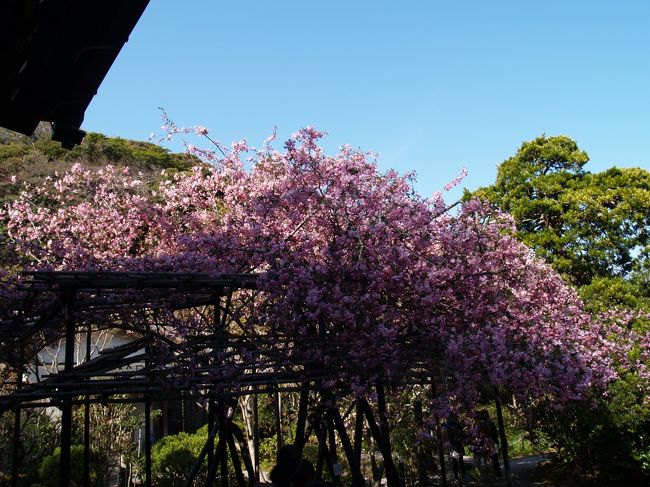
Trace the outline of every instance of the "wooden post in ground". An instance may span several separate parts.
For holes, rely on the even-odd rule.
[[[394,486],[399,487],[399,476],[391,456],[390,447],[382,436],[381,430],[376,421],[372,412],[372,410],[366,399],[360,400],[371,433],[379,447],[383,457],[388,485],[390,487]]]
[[[210,398],[208,404],[208,429],[209,435],[205,446],[207,457],[208,466],[208,470],[211,468],[214,462],[215,455],[214,454],[214,439],[217,431],[216,426],[216,404],[214,399]]]
[[[207,443],[204,447],[207,451],[208,471],[212,471],[214,467],[215,459],[214,439],[218,428],[216,421],[217,413],[217,406],[213,395],[215,391],[213,386],[209,389],[208,412],[208,431],[210,432]],[[217,335],[221,327],[221,294],[217,292],[213,306],[212,347],[212,356],[211,361],[213,365],[216,361],[217,345]],[[191,480],[193,481],[194,475]]]
[[[391,469],[392,471],[390,476],[387,475],[388,487],[392,487],[391,482],[391,475],[393,484],[396,487],[400,485],[399,474],[392,460],[392,451],[390,441],[390,429],[388,419],[388,413],[384,386],[380,384],[376,384],[379,423],[382,439],[386,453],[390,458]],[[387,468],[387,474],[389,472]]]
[[[308,411],[309,390],[306,386],[309,384],[304,383],[300,393],[298,414],[294,444],[300,455],[302,455],[302,450],[306,440],[305,437],[305,433]]]
[[[365,487],[365,481],[361,472],[360,465],[360,456],[361,446],[359,441],[359,455],[355,450],[350,442],[343,420],[338,409],[333,407],[332,412],[332,419],[335,427],[339,435],[343,449],[347,457],[352,477],[352,483],[353,487]]]
[[[276,430],[277,452],[281,449],[283,445],[282,429],[281,412],[281,393],[276,390],[274,400],[275,398],[275,426]]]
[[[225,399],[220,399],[218,402],[218,410],[219,432],[220,440],[224,443],[224,447],[220,450],[220,454],[218,457],[220,467],[221,487],[228,487],[228,476],[227,453],[227,441],[228,429],[226,415],[226,410]]]
[[[259,425],[258,396],[255,390],[253,401],[253,413],[254,433],[253,437],[254,449],[254,456],[253,460],[255,472],[255,482],[258,483],[260,482],[260,461],[259,448],[260,444],[259,431]]]
[[[321,414],[314,417],[313,421],[313,425],[316,436],[318,440],[318,448],[316,468],[316,480],[319,481],[322,479],[322,475],[326,451],[327,450],[326,439],[326,429],[322,423],[323,418]]]
[[[208,430],[208,437],[200,453],[191,470],[187,475],[184,481],[183,487],[190,487],[194,482],[194,480],[200,469],[201,465],[205,459],[206,455],[210,455],[211,449],[213,458],[214,458],[214,439],[218,431],[218,425],[215,425],[213,420],[213,425]],[[208,470],[210,471],[215,468],[215,462],[208,460]]]
[[[418,481],[418,485],[422,487],[426,487],[429,485],[429,481],[427,469],[426,453],[422,444],[419,440],[417,443],[416,460],[417,473]],[[419,433],[424,428],[423,417],[422,402],[419,400],[415,400],[413,404],[414,410],[414,420],[416,429]]]
[[[14,429],[13,434],[12,457],[11,484],[12,487],[16,487],[19,485],[18,480],[20,465],[20,446],[21,424],[21,411],[20,407],[16,407],[14,411]]]
[[[328,408],[325,412],[325,423],[324,425],[327,429],[327,434],[329,446],[329,468],[332,481],[335,486],[339,486],[341,483],[340,479],[341,471],[341,467],[338,458],[333,420],[331,415],[334,408]]]
[[[59,487],[68,487],[71,483],[71,468],[70,461],[72,429],[72,397],[67,397],[62,399],[61,414],[61,435],[60,458],[59,483]],[[65,331],[65,346],[64,373],[72,372],[74,365],[75,333],[75,318],[73,312],[72,305],[74,297],[74,293],[67,290],[62,298],[64,309]]]
[[[500,440],[504,466],[504,470],[506,478],[507,487],[512,487],[509,461],[508,454],[508,444],[504,424],[502,410],[502,405],[499,397],[495,394],[495,404],[496,408],[499,431]]]
[[[84,450],[83,471],[84,487],[90,487],[90,396],[86,394],[84,405]],[[92,334],[91,324],[88,323],[86,333],[86,342],[85,359],[86,363],[90,361],[91,356]]]
[[[228,448],[231,454],[231,459],[237,482],[238,487],[246,487],[246,483],[243,474],[239,457],[232,432],[232,422],[229,420],[227,423],[227,440]]]
[[[18,405],[14,410],[14,427],[13,434],[12,457],[11,484],[12,487],[17,487],[19,484],[18,477],[21,464],[20,453],[21,421],[21,409]],[[16,372],[16,390],[20,390],[22,386],[23,365],[24,345],[21,343],[19,355],[19,363]]]
[[[219,464],[219,460],[223,454],[223,451],[226,447],[226,441],[224,438],[220,437],[216,447],[215,456],[216,458],[212,465],[208,470],[207,481],[206,483],[208,487],[212,487],[216,478],[216,471]],[[218,424],[215,428],[219,429]]]
[[[440,466],[441,486],[446,487],[447,485],[447,476],[446,469],[445,454],[443,442],[443,437],[441,428],[440,423],[440,418],[436,415],[434,415],[435,425],[435,429],[436,437],[438,445],[438,454]],[[436,385],[434,377],[432,375],[431,380],[431,390],[432,400],[436,398],[437,394]]]
[[[255,483],[255,473],[253,465],[251,460],[250,453],[247,447],[246,441],[243,432],[235,423],[231,422],[229,424],[231,433],[233,437],[236,441],[235,446],[238,442],[240,446],[239,452],[246,469],[249,482],[249,487],[253,487]]]
[[[361,461],[361,456],[363,436],[364,419],[363,415],[363,411],[361,406],[358,399],[356,402],[355,420],[354,439],[354,458],[360,469]]]
[[[152,476],[151,437],[151,396],[149,390],[145,394],[145,487],[152,487]],[[150,334],[149,326],[147,323],[145,334],[145,370],[149,381],[150,379],[150,362],[149,355],[151,351]]]

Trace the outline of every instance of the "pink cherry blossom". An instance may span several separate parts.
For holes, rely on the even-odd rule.
[[[254,306],[246,308],[245,320],[267,335],[299,346],[277,348],[277,365],[295,370],[332,372],[322,387],[360,395],[378,380],[398,383],[401,377],[423,371],[439,380],[438,410],[473,407],[483,389],[507,392],[524,404],[542,399],[562,404],[614,379],[618,367],[634,368],[647,380],[650,349],[648,338],[608,332],[621,317],[592,317],[585,311],[574,290],[513,236],[513,219],[480,200],[465,202],[456,214],[449,213],[440,193],[424,199],[412,191],[413,174],[380,173],[374,156],[343,145],[335,155],[327,155],[317,143],[325,134],[309,127],[294,134],[281,151],[274,150],[267,139],[265,151],[251,151],[245,140],[233,143],[232,149],[193,150],[210,163],[162,181],[154,196],[145,193],[143,180],[109,166],[94,171],[77,164],[68,172],[35,187],[29,186],[2,211],[13,245],[33,269],[76,270],[144,270],[217,273],[254,271],[260,274]],[[165,332],[181,338],[203,329],[198,316],[181,319],[170,312]],[[638,361],[629,362],[626,346],[646,340]],[[445,189],[458,185],[467,172],[465,168]],[[166,126],[171,134],[184,132],[166,119]],[[224,373],[236,374],[236,363]]]

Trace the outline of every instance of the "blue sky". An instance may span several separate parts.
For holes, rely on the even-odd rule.
[[[572,136],[592,157],[587,169],[595,172],[614,165],[650,167],[650,2],[642,0],[504,1],[495,0],[399,1],[281,1],[152,0],[89,107],[82,129],[141,140],[160,130],[159,106],[165,107],[178,125],[204,125],[223,143],[246,137],[251,145],[260,145],[276,124],[280,142],[301,127],[311,125],[330,133],[324,145],[332,153],[342,143],[381,153],[380,167],[418,172],[418,191],[428,196],[467,167],[470,174],[462,184],[471,189],[493,183],[498,163],[515,153],[521,142],[543,134]]]

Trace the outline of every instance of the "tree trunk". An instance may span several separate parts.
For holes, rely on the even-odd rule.
[[[256,433],[255,418],[254,395],[239,396],[238,403],[242,416],[242,420],[245,430],[246,444],[248,449],[249,457],[252,463],[253,471],[262,473],[259,468],[259,460],[256,454],[256,446],[255,441]]]

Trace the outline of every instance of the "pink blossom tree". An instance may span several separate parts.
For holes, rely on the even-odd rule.
[[[603,327],[586,313],[574,291],[514,237],[511,219],[479,201],[467,202],[455,216],[447,211],[440,193],[424,199],[412,190],[413,175],[401,176],[393,171],[380,174],[372,155],[343,146],[335,156],[327,156],[317,144],[323,134],[308,127],[293,135],[281,152],[272,148],[270,139],[261,150],[251,151],[244,141],[235,143],[229,151],[218,145],[219,152],[188,148],[211,162],[184,174],[176,174],[147,195],[139,178],[110,166],[94,172],[77,165],[68,173],[25,191],[3,211],[13,243],[34,269],[75,270],[144,270],[218,273],[252,271],[260,273],[259,287],[263,293],[250,318],[272,335],[302,345],[289,348],[281,361],[311,370],[330,370],[330,378],[321,385],[336,392],[362,394],[377,381],[390,381],[420,366],[439,378],[439,409],[474,407],[480,389],[508,391],[523,402],[548,398],[559,403],[579,397],[593,385],[606,383],[614,374],[609,341]],[[197,126],[195,133],[208,138],[209,130]]]

